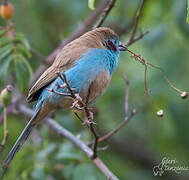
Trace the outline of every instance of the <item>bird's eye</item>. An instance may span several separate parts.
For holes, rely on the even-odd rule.
[[[118,41],[114,40],[114,43],[117,44],[117,42]]]

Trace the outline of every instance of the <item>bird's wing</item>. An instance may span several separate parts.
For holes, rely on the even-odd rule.
[[[82,46],[79,41],[76,40],[71,43],[65,46],[57,56],[55,59],[54,63],[44,72],[32,87],[29,91],[27,98],[27,101],[30,102],[37,100],[40,94],[41,90],[54,80],[58,77],[57,76],[56,72],[65,72],[65,71],[73,66],[76,60],[80,59],[82,55],[86,52],[87,52],[88,48],[86,46]]]

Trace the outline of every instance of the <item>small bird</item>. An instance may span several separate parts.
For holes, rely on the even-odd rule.
[[[67,81],[74,92],[78,94],[87,105],[93,104],[104,92],[109,83],[118,63],[118,58],[121,51],[126,51],[127,49],[120,41],[118,35],[114,31],[109,28],[105,27],[100,27],[86,33],[77,39],[76,39],[65,46],[56,57],[53,63],[40,77],[29,91],[27,98],[27,101],[30,102],[37,101],[35,107],[33,116],[24,129],[11,150],[8,155],[4,162],[3,167],[4,173],[8,167],[10,163],[29,136],[34,127],[51,112],[55,110],[59,107],[66,109],[72,106],[73,100],[67,96],[65,96],[49,91],[53,89],[58,92],[63,93],[67,93],[69,92],[66,86],[64,86],[64,83],[58,75],[57,77],[57,72],[64,73]],[[58,87],[57,84],[59,84],[62,88]]]

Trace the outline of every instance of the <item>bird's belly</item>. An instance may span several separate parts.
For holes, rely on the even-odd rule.
[[[95,78],[91,81],[90,82],[86,76],[83,80],[83,83],[79,84],[78,83],[77,81],[69,81],[71,85],[71,88],[73,88],[75,92],[79,94],[83,101],[84,102],[87,104],[92,104],[103,94],[111,79],[111,75],[110,75],[109,71],[105,71],[97,74]],[[51,104],[56,107],[60,107],[64,109],[70,108],[71,107],[73,103],[73,99],[67,96],[61,95],[57,93],[55,93],[57,92],[61,93],[69,93],[69,92],[66,87],[65,89],[57,88],[57,85],[56,87],[57,81],[60,85],[64,85],[63,84],[58,78],[55,82],[48,87],[46,89],[46,97],[45,99]],[[47,89],[54,89],[56,92],[53,92],[52,92]],[[82,87],[80,88],[74,88],[76,87]]]
[[[71,107],[73,103],[73,99],[66,97],[65,99],[64,97],[58,105],[60,107],[64,109],[67,109]]]
[[[96,78],[91,84],[88,90],[88,95],[86,97],[86,103],[89,104],[89,105],[94,103],[105,91],[107,87],[108,86],[111,79],[111,76],[109,72],[107,70],[106,72],[100,73]]]

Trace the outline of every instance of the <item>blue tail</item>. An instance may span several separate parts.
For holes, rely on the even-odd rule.
[[[3,163],[3,177],[9,165],[18,152],[21,148],[25,142],[27,140],[33,129],[36,125],[35,120],[37,119],[40,109],[36,112],[35,112],[33,116],[24,129],[19,137],[11,150],[8,155],[6,159]]]

